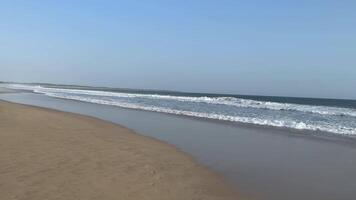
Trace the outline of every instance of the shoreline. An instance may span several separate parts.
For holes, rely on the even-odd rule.
[[[0,173],[2,177],[0,181],[0,190],[4,199],[94,199],[113,199],[117,198],[134,199],[236,199],[237,195],[230,186],[225,183],[222,178],[205,167],[198,164],[191,157],[170,144],[137,133],[123,126],[92,117],[34,106],[12,103],[0,100],[0,135],[2,142],[0,149],[0,157],[2,161],[0,168]]]
[[[340,133],[334,132],[327,130],[313,129],[301,128],[297,128],[285,126],[278,126],[267,124],[258,124],[249,122],[233,121],[222,119],[213,118],[197,116],[193,115],[180,114],[164,112],[152,110],[148,110],[140,108],[134,108],[116,105],[99,103],[86,101],[75,99],[59,97],[51,97],[54,98],[61,99],[63,100],[84,103],[101,105],[108,106],[113,106],[117,107],[121,109],[135,110],[139,111],[148,112],[159,113],[165,115],[173,115],[179,117],[188,118],[198,120],[203,120],[221,123],[229,125],[237,126],[242,127],[253,128],[263,130],[267,129],[279,131],[289,132],[293,135],[301,136],[302,135],[318,138],[325,140],[351,140],[356,141],[356,135],[352,133]],[[6,90],[3,93],[10,93],[11,90],[13,93],[17,93],[20,91],[31,94],[41,94],[32,91],[19,89],[15,89],[1,88],[0,86],[0,95],[2,89]],[[49,95],[43,94],[45,96]],[[280,98],[285,98],[284,96]]]

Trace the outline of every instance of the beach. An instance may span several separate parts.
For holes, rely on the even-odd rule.
[[[338,199],[343,200],[354,200],[356,195],[355,191],[356,183],[355,165],[356,161],[356,140],[352,137],[345,137],[328,134],[324,132],[312,132],[304,130],[297,130],[226,122],[219,120],[212,120],[134,109],[127,109],[116,106],[85,102],[76,100],[57,98],[40,93],[23,90],[11,90],[0,87],[0,99],[11,102],[34,106],[33,108],[43,107],[60,111],[80,114],[80,116],[89,116],[122,126],[127,127],[140,135],[156,139],[170,145],[174,149],[179,152],[183,151],[192,160],[214,172],[226,183],[243,198],[249,199],[272,200],[298,200],[302,199],[309,200],[319,199],[328,200]]]
[[[0,1],[0,52],[0,200],[240,200],[356,200],[356,56],[356,1],[94,1],[6,1]]]
[[[42,108],[0,101],[0,187],[1,199],[24,199],[28,200],[53,199],[102,199],[207,199],[237,199],[236,195],[224,181],[208,169],[199,165],[189,156],[172,146],[157,140],[137,134],[126,128],[115,124],[90,117]]]

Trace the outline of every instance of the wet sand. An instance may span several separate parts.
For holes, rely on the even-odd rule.
[[[154,139],[136,134],[131,130],[114,124],[89,117],[41,108],[16,104],[0,101],[0,199],[24,199],[28,200],[55,199],[69,200],[74,199],[158,199],[237,199],[234,192],[217,176],[209,170],[196,164],[189,156],[181,152],[172,146]]]

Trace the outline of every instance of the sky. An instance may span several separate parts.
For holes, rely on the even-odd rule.
[[[67,0],[56,1],[52,0],[0,0],[0,81],[39,82],[148,89],[163,89],[193,92],[226,93],[260,95],[334,98],[356,99],[356,1],[338,0],[261,1],[205,0],[164,0],[119,1]]]

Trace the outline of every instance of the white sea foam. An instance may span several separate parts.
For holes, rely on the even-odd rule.
[[[42,94],[57,92],[61,93],[74,94],[84,95],[101,96],[111,97],[134,98],[142,98],[164,100],[172,100],[184,102],[209,103],[210,104],[225,105],[246,108],[266,109],[273,110],[300,111],[301,112],[314,113],[324,115],[330,115],[347,116],[356,117],[356,109],[325,106],[321,106],[305,105],[289,103],[282,103],[265,101],[261,101],[246,99],[231,97],[199,97],[177,96],[154,94],[123,93],[119,92],[98,91],[92,90],[67,89],[57,88],[49,88],[38,86],[24,85],[16,84],[12,84],[7,86],[16,89],[30,90],[37,93],[44,93]]]
[[[279,127],[290,128],[294,129],[303,130],[322,131],[340,134],[345,135],[356,135],[356,130],[355,128],[339,126],[329,125],[327,124],[322,126],[317,124],[307,124],[303,122],[298,122],[290,120],[281,120],[263,119],[255,117],[245,117],[225,115],[212,113],[200,112],[187,111],[183,110],[172,109],[154,106],[145,106],[137,104],[124,102],[116,101],[105,100],[80,96],[71,95],[60,93],[47,93],[46,95],[53,97],[60,98],[69,99],[92,103],[106,105],[111,105],[126,108],[157,112],[171,114],[188,116],[202,118],[236,122],[254,124],[259,125]]]

